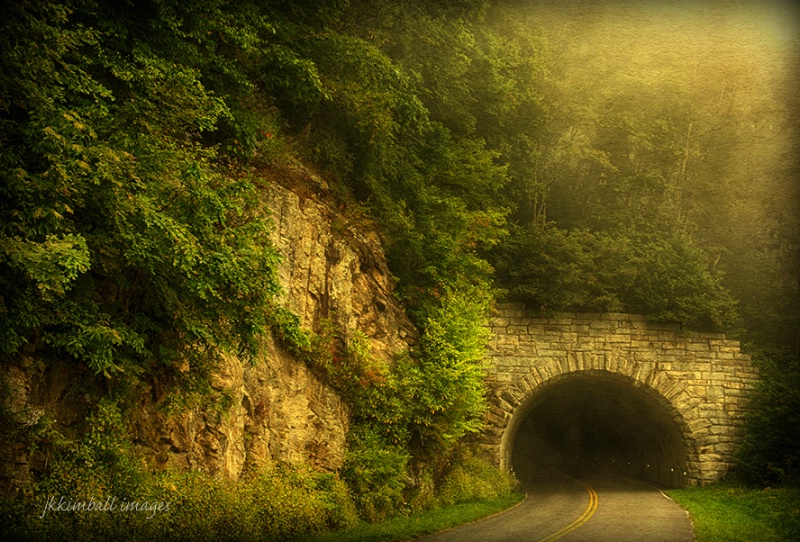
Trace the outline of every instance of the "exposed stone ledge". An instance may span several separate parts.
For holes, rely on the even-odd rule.
[[[246,468],[269,465],[277,462],[309,464],[321,470],[337,470],[342,466],[349,414],[345,404],[332,388],[320,381],[304,364],[269,340],[263,358],[251,365],[234,358],[224,359],[211,384],[230,398],[230,407],[222,414],[195,409],[168,418],[158,407],[166,395],[162,383],[154,382],[142,391],[133,422],[137,447],[156,465],[197,469],[236,480]],[[327,200],[325,182],[297,165],[265,173],[282,181],[267,183],[262,192],[275,224],[271,240],[283,256],[279,269],[285,306],[300,316],[303,326],[316,331],[326,319],[342,330],[360,330],[370,338],[374,356],[388,364],[414,341],[417,333],[393,295],[394,283],[377,235],[360,224],[353,226]],[[5,367],[0,375],[14,392],[7,400],[10,412],[21,419],[33,413],[52,413],[63,428],[74,425],[90,412],[90,405],[83,401],[82,372],[69,363],[56,360],[45,364],[21,356],[17,363]],[[21,447],[12,447],[3,457],[0,486],[24,482],[38,467],[37,460]]]

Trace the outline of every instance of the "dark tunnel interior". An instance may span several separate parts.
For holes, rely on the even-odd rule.
[[[548,386],[531,399],[514,436],[511,453],[511,465],[518,479],[524,484],[535,484],[536,480],[556,472],[582,478],[599,475],[615,474],[650,481],[665,487],[680,487],[685,485],[687,448],[679,427],[666,407],[655,397],[628,379],[601,375],[571,376]]]

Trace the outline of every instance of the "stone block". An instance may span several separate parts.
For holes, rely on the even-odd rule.
[[[709,428],[709,432],[713,435],[724,435],[728,433],[728,427],[724,425],[711,425]]]
[[[530,372],[530,368],[528,368],[529,372],[523,374],[521,378],[523,379],[527,386],[530,393],[534,390],[539,387],[540,381],[536,379],[538,375],[533,374],[535,373]]]
[[[679,396],[684,393],[687,385],[684,381],[676,380],[672,379],[672,386],[668,389],[662,391],[662,395],[667,399],[674,403],[678,401]]]
[[[491,410],[487,413],[492,415],[496,418],[503,419],[503,426],[507,420],[511,418],[511,413],[497,405],[494,405]]]
[[[727,394],[734,390],[743,390],[749,387],[745,385],[744,382],[739,379],[734,380],[730,379],[720,382],[721,387],[725,389]]]
[[[509,389],[506,389],[501,392],[501,398],[514,409],[519,405],[519,402],[515,396]]]
[[[689,429],[693,432],[697,432],[708,428],[712,425],[707,419],[701,418],[700,418],[687,422]]]
[[[551,359],[563,357],[567,354],[565,351],[558,349],[553,349],[551,345],[541,345],[538,347],[538,351],[540,359]]]
[[[629,376],[635,380],[642,380],[643,376],[642,375],[641,366],[637,363],[631,361],[625,353],[621,353],[618,358],[618,372],[624,375]]]
[[[615,333],[606,335],[606,342],[611,343],[617,343],[621,344],[630,345],[632,340],[630,335],[624,334],[619,334]]]
[[[600,313],[588,313],[578,312],[574,314],[574,318],[576,322],[579,321],[589,323],[594,321],[598,319]]]
[[[575,352],[567,352],[562,365],[565,373],[574,372],[578,370],[578,363],[577,359],[578,357]]]
[[[495,427],[502,428],[506,427],[506,418],[495,414],[489,411],[484,417],[485,422]]]
[[[725,395],[724,388],[718,385],[712,385],[707,387],[707,393],[710,400],[714,401],[718,401],[722,399]]]
[[[519,344],[519,340],[518,336],[511,334],[503,334],[498,337],[498,344],[502,346],[509,345],[515,345]]]
[[[590,331],[594,332],[598,330],[607,331],[616,330],[617,325],[615,321],[605,320],[595,320],[590,323]]]
[[[582,367],[586,370],[593,370],[599,368],[598,357],[597,355],[590,351],[582,351],[577,354],[581,357],[581,361]]]
[[[525,390],[520,388],[518,381],[508,387],[505,393],[508,395],[503,397],[506,397],[509,396],[513,398],[514,402],[509,401],[512,404],[519,404],[526,398],[527,394]]]
[[[686,344],[686,350],[690,351],[701,352],[708,352],[709,350],[708,341],[702,342],[692,341]]]
[[[546,336],[546,332],[545,332],[543,324],[528,324],[528,335],[532,335],[536,337],[540,337],[541,338]]]

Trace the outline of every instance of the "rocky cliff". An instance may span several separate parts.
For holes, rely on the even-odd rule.
[[[175,465],[235,479],[248,467],[266,466],[278,462],[309,464],[320,470],[336,470],[342,465],[348,422],[348,409],[336,392],[316,377],[303,362],[298,360],[269,338],[263,357],[253,364],[229,357],[222,362],[211,383],[226,399],[223,410],[194,407],[169,416],[160,407],[167,392],[157,381],[143,388],[133,418],[135,445],[157,466]],[[416,332],[392,294],[393,284],[377,234],[352,225],[330,204],[324,180],[299,167],[268,171],[263,195],[273,215],[273,242],[283,256],[278,275],[285,292],[281,302],[299,317],[304,328],[317,331],[327,320],[340,330],[358,329],[370,337],[374,356],[389,363],[412,343]],[[80,374],[66,362],[56,360],[43,365],[32,358],[21,358],[20,363],[6,370],[5,380],[10,392],[7,406],[18,423],[51,412],[62,427],[76,424],[89,412],[88,398],[84,398]],[[38,460],[19,446],[6,458],[5,478],[25,479]]]
[[[318,379],[307,366],[270,340],[264,358],[254,366],[235,359],[225,360],[212,385],[232,398],[232,405],[220,416],[194,410],[177,419],[152,423],[152,416],[143,417],[139,425],[139,441],[149,454],[163,462],[220,473],[229,478],[237,478],[245,467],[263,466],[273,462],[306,463],[323,470],[336,470],[342,465],[348,422],[347,408],[335,391]],[[376,233],[352,227],[328,202],[324,180],[300,168],[270,171],[271,182],[262,194],[273,214],[273,242],[283,257],[279,270],[280,281],[285,290],[284,305],[300,317],[303,327],[317,332],[325,320],[339,329],[359,329],[372,339],[373,355],[387,362],[408,348],[415,331],[392,294],[393,283]],[[144,410],[158,417],[152,402]]]

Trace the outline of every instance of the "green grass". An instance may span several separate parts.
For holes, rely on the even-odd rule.
[[[375,524],[362,523],[353,528],[341,531],[300,539],[304,542],[386,542],[409,540],[460,525],[466,524],[499,512],[511,507],[520,502],[525,497],[519,493],[493,500],[458,504],[406,517],[398,517]]]
[[[760,489],[751,489],[724,483],[715,486],[668,491],[667,493],[689,512],[693,522],[698,542],[756,542],[800,541],[800,488]]]

